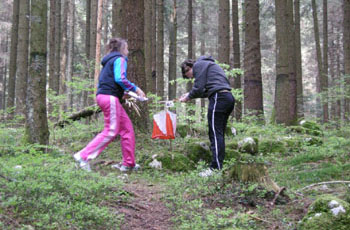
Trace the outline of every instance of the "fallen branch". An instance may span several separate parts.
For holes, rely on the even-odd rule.
[[[276,194],[272,202],[271,201],[271,206],[274,206],[276,201],[278,197],[286,188],[284,187],[282,187]]]
[[[309,188],[321,185],[332,184],[336,184],[340,183],[345,184],[343,183],[348,184],[350,184],[350,181],[329,181],[327,182],[322,182],[309,185],[301,189],[297,190],[297,192],[299,192],[303,190],[309,189]]]
[[[101,112],[101,110],[97,105],[93,105],[85,108],[77,112],[72,114],[63,120],[58,121],[54,126],[55,127],[59,126],[59,127],[63,128],[66,124],[68,124],[72,121],[80,120],[82,118],[89,117],[93,115]]]

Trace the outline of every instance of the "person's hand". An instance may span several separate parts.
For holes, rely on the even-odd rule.
[[[179,100],[181,102],[186,102],[190,100],[189,96],[188,98],[189,93],[186,93],[182,95]]]
[[[125,100],[130,98],[130,95],[129,95],[125,93],[122,98],[122,100]]]
[[[143,98],[147,97],[146,96],[144,92],[139,88],[137,88],[136,92],[138,95],[139,96]]]

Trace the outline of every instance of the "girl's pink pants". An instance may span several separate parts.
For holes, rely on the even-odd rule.
[[[112,95],[108,95],[98,94],[97,97],[97,103],[102,110],[104,115],[104,130],[100,133],[83,149],[79,152],[82,159],[88,161],[95,158],[106,148],[109,143],[115,139],[118,134],[121,138],[121,145],[123,162],[122,163],[123,165],[132,167],[135,166],[135,137],[132,123],[130,119],[124,109],[121,105],[118,98]]]

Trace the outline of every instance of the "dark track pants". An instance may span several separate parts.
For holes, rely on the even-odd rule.
[[[209,97],[208,117],[209,133],[209,138],[211,143],[210,147],[213,155],[212,162],[210,168],[215,169],[222,169],[222,165],[224,160],[225,154],[225,130],[227,125],[227,121],[230,115],[234,108],[235,100],[231,92],[217,92]]]

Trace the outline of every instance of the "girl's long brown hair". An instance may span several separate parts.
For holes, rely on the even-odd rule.
[[[109,41],[108,45],[106,47],[106,53],[115,52],[121,52],[127,43],[126,40],[125,40],[121,38],[111,38]]]

